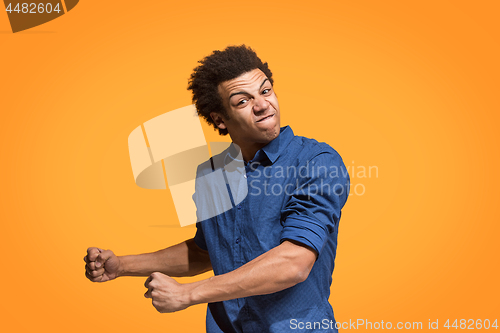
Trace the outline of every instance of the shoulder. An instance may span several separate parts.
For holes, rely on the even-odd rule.
[[[210,159],[198,165],[196,173],[196,178],[200,178],[201,177],[209,174],[213,171],[212,166],[211,160]]]
[[[237,150],[235,154],[235,149],[232,144],[228,144],[228,147],[221,152],[215,155],[199,165],[197,169],[196,176],[198,178],[209,174],[219,169],[223,169],[227,162],[229,157],[233,155],[237,155]]]

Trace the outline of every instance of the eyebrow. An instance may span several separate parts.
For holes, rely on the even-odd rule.
[[[240,94],[247,94],[247,92],[243,91],[239,91],[241,92],[236,92],[231,94],[229,97],[230,100],[233,96]],[[259,88],[260,90],[264,84],[265,84],[267,80],[268,82],[268,78],[264,79]]]

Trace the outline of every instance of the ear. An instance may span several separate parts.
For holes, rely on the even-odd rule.
[[[217,127],[221,129],[225,129],[227,128],[221,115],[215,112],[211,112],[210,115],[210,116],[217,126]]]

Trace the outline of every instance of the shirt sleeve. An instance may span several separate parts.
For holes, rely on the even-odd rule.
[[[207,247],[206,243],[205,238],[201,224],[201,222],[197,223],[196,224],[197,229],[196,233],[194,237],[194,241],[196,245],[202,249],[207,251]]]
[[[309,159],[306,163],[298,167],[297,174],[296,187],[289,197],[282,212],[283,229],[281,233],[280,243],[286,240],[294,240],[313,249],[319,255],[329,236],[338,226],[341,214],[341,210],[348,198],[350,182],[347,170],[339,154],[331,148],[331,151],[322,152]]]
[[[197,210],[196,211],[197,221],[196,225],[197,229],[196,233],[194,237],[195,244],[203,250],[207,250],[207,247],[201,221],[203,220],[200,218],[201,212],[198,210],[203,209],[199,205],[200,201],[198,197],[202,191],[200,190],[199,185],[199,181],[200,181],[199,177],[204,174],[203,170],[207,169],[207,162],[206,162],[198,166],[196,174],[195,187],[195,193],[191,196],[194,202]]]

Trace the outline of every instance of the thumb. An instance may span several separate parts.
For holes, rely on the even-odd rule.
[[[110,250],[101,250],[101,252],[96,259],[95,264],[96,267],[99,268],[103,266],[104,266],[105,262],[115,254]]]

